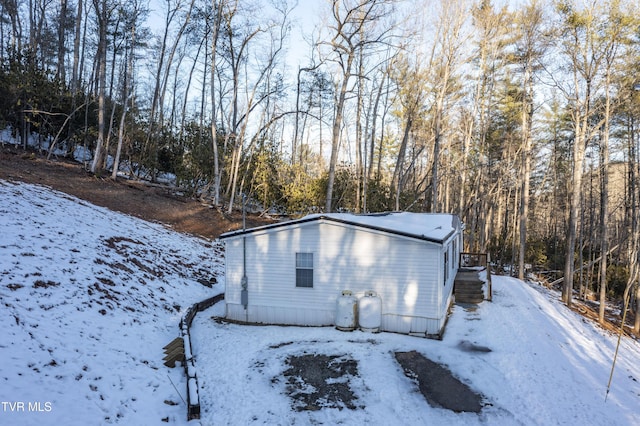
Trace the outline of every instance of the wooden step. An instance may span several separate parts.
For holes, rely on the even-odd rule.
[[[478,274],[481,271],[475,270],[461,270],[457,273],[454,284],[455,303],[474,304],[481,303],[484,299],[484,292],[483,287],[485,283],[479,279]]]
[[[461,291],[468,290],[481,290],[484,284],[484,283],[480,282],[476,283],[459,282],[455,282],[453,287],[457,290],[463,290]]]
[[[475,298],[477,297],[484,298],[484,292],[482,291],[470,291],[464,292],[456,291],[455,293],[456,299],[465,298]]]
[[[460,304],[476,304],[476,305],[483,302],[484,300],[484,296],[474,297],[461,297],[457,294],[455,297],[455,303]]]

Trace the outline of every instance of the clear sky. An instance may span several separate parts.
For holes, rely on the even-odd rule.
[[[322,10],[324,5],[322,1],[306,0],[300,0],[293,10],[292,19],[291,39],[289,53],[290,65],[304,65],[308,63],[310,53],[309,42],[317,26],[321,21]]]

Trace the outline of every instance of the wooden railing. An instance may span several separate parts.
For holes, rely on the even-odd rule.
[[[459,262],[459,268],[465,268],[484,267],[486,271],[488,290],[487,300],[490,301],[492,300],[492,284],[491,279],[490,256],[488,253],[483,253],[461,252]]]

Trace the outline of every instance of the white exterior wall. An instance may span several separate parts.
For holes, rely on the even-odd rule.
[[[446,322],[449,307],[451,303],[453,295],[453,289],[456,275],[459,268],[460,255],[460,250],[462,246],[462,234],[461,231],[456,234],[452,235],[451,238],[444,243],[442,248],[443,268],[447,267],[448,271],[446,275],[446,284],[442,276],[442,283],[439,310],[441,314],[437,323],[430,324],[429,329],[437,329],[439,335]],[[444,265],[444,254],[445,250],[448,254],[448,260],[447,265]],[[426,332],[429,334],[436,334],[431,332]]]
[[[357,298],[369,290],[375,291],[382,299],[382,330],[398,332],[438,334],[444,325],[459,259],[449,243],[445,244],[449,252],[449,272],[446,286],[444,280],[444,248],[440,244],[324,221],[314,221],[290,227],[275,228],[246,235],[247,270],[249,307],[246,311],[241,304],[242,252],[242,236],[226,239],[226,294],[227,318],[247,322],[310,325],[334,325],[337,299],[344,289],[351,290]],[[295,252],[310,252],[314,254],[314,288],[296,288],[295,283]]]

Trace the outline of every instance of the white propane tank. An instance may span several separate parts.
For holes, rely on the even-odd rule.
[[[382,316],[382,305],[381,298],[373,291],[367,291],[358,301],[359,323],[361,331],[372,332],[378,332],[380,331]]]
[[[343,331],[353,331],[357,325],[357,300],[349,290],[344,290],[337,301],[336,317],[335,324],[337,329]]]

